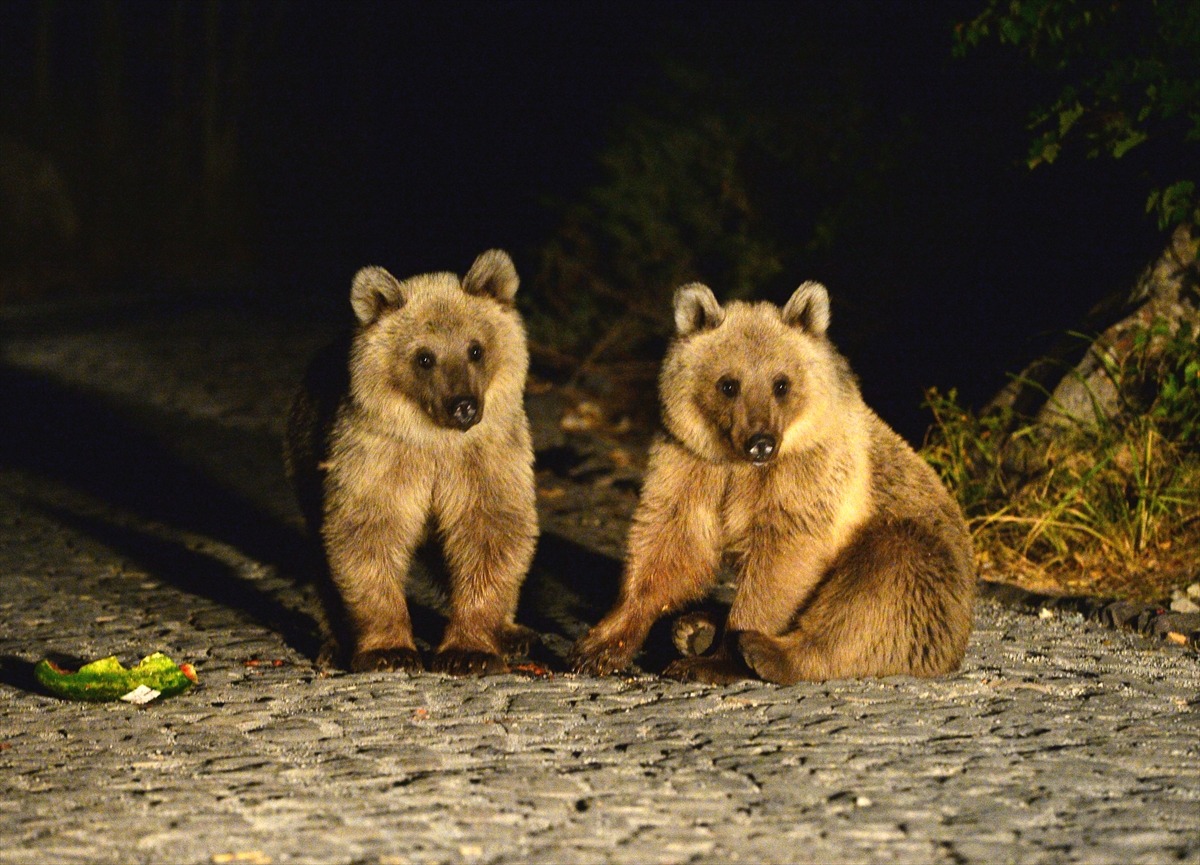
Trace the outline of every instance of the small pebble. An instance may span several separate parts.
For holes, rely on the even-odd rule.
[[[1172,595],[1172,600],[1170,604],[1170,610],[1174,612],[1185,613],[1193,613],[1200,612],[1200,605],[1189,597],[1190,591],[1190,586],[1187,594],[1180,590],[1176,590]]]

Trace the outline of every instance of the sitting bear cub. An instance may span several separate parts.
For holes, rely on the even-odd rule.
[[[519,591],[533,556],[537,527],[531,436],[522,400],[529,358],[523,325],[513,302],[519,280],[509,255],[493,249],[480,255],[462,280],[450,273],[425,274],[400,281],[380,267],[365,267],[354,277],[350,300],[358,322],[349,342],[333,346],[315,359],[289,415],[284,458],[309,526],[322,537],[328,568],[321,587],[333,640],[324,650],[321,665],[348,665],[353,671],[421,668],[404,590],[414,552],[431,533],[441,541],[449,580],[449,622],[431,668],[456,674],[506,671],[505,656],[526,651],[534,633],[514,623]]]
[[[675,642],[687,656],[669,665],[667,676],[719,684],[754,675],[775,683],[902,674],[936,677],[958,668],[970,633],[975,589],[970,539],[961,511],[932,469],[863,402],[853,373],[827,337],[829,298],[822,284],[803,283],[782,309],[772,304],[733,302],[722,308],[708,287],[691,283],[675,292],[676,333],[659,376],[665,431],[655,443],[629,541],[628,558],[617,605],[572,650],[575,671],[601,675],[627,668],[657,618],[708,594],[724,561],[735,570],[737,589],[722,633],[703,615],[684,616],[675,626]]]

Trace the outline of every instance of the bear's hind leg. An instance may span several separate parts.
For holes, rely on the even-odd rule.
[[[860,529],[857,537],[830,566],[813,593],[798,612],[792,628],[778,637],[748,630],[736,635],[737,649],[749,667],[764,680],[780,683],[894,675],[936,676],[950,673],[960,665],[969,634],[974,597],[974,581],[969,556],[932,524],[915,520],[873,520]]]
[[[750,678],[755,674],[742,661],[735,647],[730,647],[721,617],[708,610],[697,610],[678,617],[672,625],[672,639],[682,657],[673,661],[664,669],[663,676],[681,681],[711,684],[728,684]]]

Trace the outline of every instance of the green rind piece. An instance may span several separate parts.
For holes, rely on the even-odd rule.
[[[195,683],[195,674],[189,665],[179,666],[163,653],[155,653],[145,658],[133,668],[125,669],[114,655],[83,666],[73,673],[62,670],[47,660],[40,661],[34,668],[35,677],[50,693],[67,699],[89,701],[116,701],[142,684],[160,692],[162,697],[174,696],[186,690]]]

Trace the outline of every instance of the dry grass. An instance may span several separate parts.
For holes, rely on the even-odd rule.
[[[1187,327],[1173,334],[1158,326],[1135,340],[1133,352],[1111,362],[1106,372],[1122,397],[1118,413],[1095,420],[1040,422],[1000,410],[980,417],[958,405],[954,393],[927,392],[927,405],[934,412],[934,426],[922,452],[960,499],[971,526],[983,576],[1037,591],[1157,601],[1200,576],[1200,350]]]

